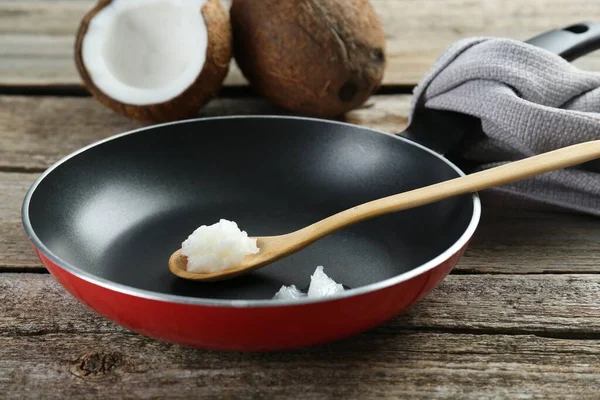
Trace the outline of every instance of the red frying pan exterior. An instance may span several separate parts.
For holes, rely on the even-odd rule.
[[[141,297],[96,284],[75,275],[57,265],[36,248],[37,253],[43,263],[58,281],[73,295],[89,307],[113,321],[135,332],[153,338],[186,346],[232,351],[271,351],[303,347],[338,340],[374,327],[392,318],[420,300],[442,281],[454,266],[467,248],[467,244],[445,261],[421,274],[388,287],[363,294],[331,301],[283,306],[251,307],[226,307],[176,303]]]

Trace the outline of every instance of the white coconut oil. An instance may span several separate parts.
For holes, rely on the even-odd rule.
[[[332,295],[346,291],[343,286],[343,285],[336,282],[331,278],[325,274],[323,266],[318,266],[315,271],[311,276],[310,285],[306,294],[299,290],[295,285],[287,286],[282,286],[279,291],[275,294],[274,299],[281,299],[288,300],[304,298],[304,297],[311,298],[323,297]]]
[[[211,273],[221,271],[240,263],[244,257],[250,254],[255,254],[259,252],[255,238],[249,238],[245,231],[241,231],[236,223],[222,218],[219,222],[209,226],[203,225],[198,228],[182,243],[181,252],[187,259],[187,270],[196,273]]]

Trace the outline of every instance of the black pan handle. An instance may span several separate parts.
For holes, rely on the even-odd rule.
[[[590,22],[581,22],[567,27],[546,32],[528,40],[526,43],[542,48],[560,56],[568,61],[572,61],[595,50],[600,49],[600,23]]]

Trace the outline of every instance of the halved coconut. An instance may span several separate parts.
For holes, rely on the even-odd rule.
[[[199,109],[218,93],[227,74],[232,54],[232,35],[228,14],[217,0],[103,0],[83,18],[77,36],[75,56],[77,68],[86,86],[95,98],[108,107],[119,113],[139,121],[150,122],[162,122],[192,117],[196,115]]]

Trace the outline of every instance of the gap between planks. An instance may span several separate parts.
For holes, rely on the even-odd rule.
[[[488,0],[370,0],[382,21],[387,41],[386,47],[388,64],[384,78],[384,85],[415,85],[424,75],[448,46],[457,41],[469,37],[501,37],[519,40],[526,40],[545,31],[562,27],[585,20],[592,19],[600,13],[600,3],[592,0],[545,0],[524,2],[519,0],[492,1]],[[55,84],[77,86],[80,82],[73,60],[74,37],[82,17],[94,4],[94,0],[33,1],[17,0],[3,0],[0,4],[0,74],[5,84],[40,86]],[[575,61],[575,65],[591,71],[600,69],[600,51]],[[246,81],[233,61],[226,85],[245,85]],[[229,8],[230,0],[223,0],[225,7]]]
[[[466,328],[438,327],[404,326],[399,330],[387,331],[385,322],[373,330],[368,331],[369,336],[392,336],[401,333],[429,334],[444,335],[486,336],[529,337],[533,337],[547,339],[558,339],[576,341],[600,341],[600,332],[575,332],[567,330],[529,330],[513,329],[491,328]],[[0,333],[0,338],[41,337],[55,335],[73,335],[92,334],[107,335],[112,333],[101,329],[97,330],[61,329],[57,330],[51,329],[41,329],[22,332],[24,331],[5,333]],[[144,337],[130,330],[118,327],[118,335],[126,335],[136,337]],[[402,313],[395,318],[402,318]]]
[[[33,97],[40,96],[73,97],[91,97],[90,93],[84,86],[68,84],[62,85],[12,85],[0,83],[0,95],[5,96],[29,96]],[[243,98],[256,97],[257,93],[251,86],[243,85],[231,86],[222,86],[218,97]],[[383,85],[373,92],[372,96],[380,95],[407,94],[412,94],[415,85],[391,85]]]
[[[544,271],[514,271],[510,272],[494,271],[480,272],[478,269],[462,268],[458,266],[448,273],[451,275],[473,275],[484,276],[488,275],[493,276],[512,276],[519,275],[523,276],[532,275],[562,275],[585,276],[591,276],[600,275],[600,271],[584,272],[562,271],[558,270]],[[13,265],[0,263],[0,274],[18,274],[23,273],[46,274],[50,274],[48,270],[42,265]]]

